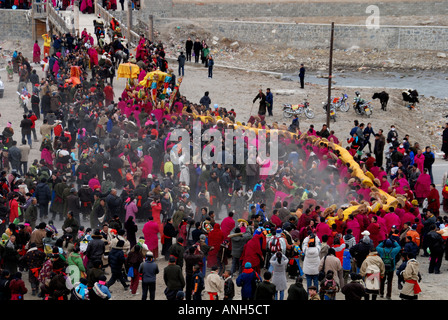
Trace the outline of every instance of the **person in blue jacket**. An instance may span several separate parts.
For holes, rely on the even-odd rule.
[[[246,263],[242,272],[237,278],[236,281],[237,286],[241,288],[241,296],[242,300],[253,300],[255,295],[256,283],[262,280],[261,279],[257,272],[252,268],[251,262],[246,262]]]
[[[396,262],[395,264],[397,254],[401,251],[401,247],[398,242],[390,239],[386,239],[378,245],[376,249],[379,255],[382,259],[384,263],[386,271],[385,272],[385,276],[381,279],[380,288],[380,297],[384,296],[385,283],[387,280],[387,287],[386,298],[391,300],[392,288],[392,283],[394,272],[396,268]]]

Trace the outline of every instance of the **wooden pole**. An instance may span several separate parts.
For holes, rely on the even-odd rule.
[[[152,42],[154,41],[153,22],[153,15],[149,15],[148,30],[148,39]]]
[[[38,4],[34,3],[36,2],[34,0],[32,3],[31,17],[32,31],[32,40],[34,43],[37,39],[36,21],[35,17],[35,13],[37,9]]]
[[[129,0],[127,2],[127,38],[127,42],[130,46],[131,40],[132,20],[132,2]]]
[[[79,0],[75,0],[74,3],[74,8],[73,6],[74,14],[74,35],[79,34],[80,34],[79,29]]]
[[[330,126],[330,111],[331,95],[332,75],[332,66],[333,50],[334,30],[334,22],[332,22],[331,27],[330,51],[329,60],[329,66],[328,85],[328,89],[327,110],[327,116],[326,121],[327,127],[329,130]]]

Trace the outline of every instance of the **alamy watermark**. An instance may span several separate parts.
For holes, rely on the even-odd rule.
[[[369,5],[366,9],[366,13],[370,13],[371,14],[366,20],[366,25],[367,29],[379,29],[380,27],[380,11],[378,6],[374,5]]]
[[[186,129],[180,128],[174,129],[171,133],[169,140],[179,142],[170,150],[170,157],[172,162],[178,165],[191,163],[200,165],[203,164],[210,165],[214,163],[219,164],[259,164],[263,175],[272,175],[276,174],[278,167],[278,134],[277,130],[270,130],[258,129],[256,133],[255,130],[238,128],[234,129],[225,129],[224,134],[216,128],[211,128],[206,130],[202,133],[202,121],[194,121],[191,135]],[[202,141],[207,143],[203,146]],[[245,151],[247,148],[247,158]]]

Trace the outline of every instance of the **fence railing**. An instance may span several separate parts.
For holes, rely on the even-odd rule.
[[[33,1],[32,7],[33,11],[34,18],[37,19],[45,19],[47,15],[46,8],[46,3],[38,2]]]
[[[131,29],[129,34],[128,30],[128,26],[122,21],[119,20],[115,18],[119,23],[123,36],[128,36],[126,35],[130,34],[130,39],[127,39],[128,45],[131,47],[136,47],[140,38],[139,34],[132,30]],[[114,16],[112,15],[97,2],[99,1],[95,1],[95,7],[96,13],[101,15],[101,17],[104,21],[106,26],[109,26],[111,21]]]
[[[67,24],[66,18],[64,16],[61,12],[53,7],[52,2],[53,1],[48,1],[47,10],[48,18],[52,24],[53,26],[60,34],[67,33],[71,32],[72,27],[71,23]]]

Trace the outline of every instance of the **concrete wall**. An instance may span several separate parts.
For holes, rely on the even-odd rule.
[[[380,9],[380,15],[420,15],[443,14],[448,15],[448,0],[426,0],[402,2],[390,0],[374,3],[362,0],[350,1],[337,0],[332,2],[321,0],[295,0],[267,3],[263,0],[260,4],[255,0],[238,0],[202,2],[191,0],[144,0],[142,10],[133,12],[134,24],[140,19],[145,24],[149,14],[154,14],[154,28],[166,23],[180,22],[184,19],[189,19],[189,24],[193,23],[217,36],[251,43],[268,44],[287,44],[292,47],[301,48],[320,48],[329,46],[330,24],[303,24],[268,22],[262,18],[258,21],[235,21],[234,18],[248,16],[252,17],[285,16],[362,16],[369,17],[365,12],[367,5],[374,4],[378,5]],[[363,25],[335,25],[335,48],[345,49],[354,46],[366,48],[389,49],[426,49],[448,51],[448,27],[420,26],[399,27],[381,25],[379,29],[368,29]],[[126,17],[120,15],[121,11],[113,14],[120,20],[126,23]],[[202,17],[216,17],[212,22],[199,19]]]
[[[173,11],[172,13],[173,5],[173,1],[171,0],[141,0],[141,9],[148,13],[158,17],[168,18],[173,17]]]
[[[331,25],[323,24],[268,23],[260,22],[251,22],[216,20],[212,23],[195,19],[194,24],[207,30],[214,35],[244,42],[270,45],[280,44],[298,48],[317,48],[328,47],[331,31]],[[378,29],[368,29],[364,26],[358,25],[335,25],[335,35],[334,48],[345,49],[355,46],[366,48],[389,49],[424,49],[448,51],[448,27],[408,27],[382,26]],[[160,19],[155,19],[155,26],[176,21],[180,22],[179,19]]]
[[[377,5],[382,16],[406,16],[415,15],[424,16],[448,14],[448,0],[430,1],[405,1],[401,2],[393,1],[346,1],[306,2],[302,1],[278,2],[274,0],[269,3],[258,3],[249,0],[236,2],[220,1],[222,2],[192,1],[188,2],[184,1],[178,2],[171,0],[165,0],[163,5],[166,9],[164,17],[170,17],[169,13],[170,1],[172,4],[171,13],[171,17],[190,18],[200,18],[204,17],[213,18],[275,17],[300,17],[345,16],[369,16],[365,9],[370,5]],[[147,8],[153,7],[155,12],[160,9],[159,0],[144,0],[148,4]],[[162,16],[155,13],[154,15]]]
[[[32,32],[31,15],[27,20],[27,15],[30,14],[30,10],[22,10],[2,9],[0,12],[0,40],[13,39],[13,40],[20,39],[32,39]]]

